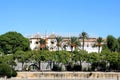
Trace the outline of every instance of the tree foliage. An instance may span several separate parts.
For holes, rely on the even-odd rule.
[[[76,48],[81,45],[79,39],[76,37],[71,37],[68,43],[69,46],[70,44],[71,50],[72,52],[74,47],[76,50]]]
[[[102,45],[103,40],[102,37],[98,37],[97,40],[98,52],[99,54],[100,52],[100,48]]]
[[[99,54],[94,52],[90,53],[86,52],[82,47],[83,50],[78,49],[77,50],[76,48],[80,46],[80,42],[78,38],[76,37],[71,37],[69,40],[68,45],[72,46],[71,47],[71,52],[68,51],[48,51],[44,49],[46,45],[45,46],[46,41],[43,39],[40,40],[41,47],[39,47],[43,50],[28,51],[26,50],[29,50],[29,40],[23,37],[20,33],[14,32],[9,32],[0,36],[0,74],[2,76],[6,76],[7,74],[9,78],[10,77],[13,75],[15,76],[16,75],[15,71],[10,69],[13,68],[16,66],[15,60],[16,60],[21,63],[22,63],[22,70],[23,68],[25,63],[30,62],[31,62],[37,66],[39,70],[41,70],[40,65],[41,67],[41,62],[48,62],[51,67],[50,69],[52,69],[52,64],[53,62],[54,69],[62,70],[62,65],[64,65],[67,69],[67,66],[69,66],[69,70],[82,70],[82,62],[86,62],[90,64],[93,71],[95,70],[95,69],[104,71],[107,70],[120,70],[120,36],[117,40],[114,36],[110,35],[109,34],[104,45],[104,48],[101,53],[99,50],[101,49],[98,49]],[[59,50],[59,47],[61,47],[62,37],[57,36],[56,38],[58,50]],[[97,40],[97,46],[100,48],[102,45],[103,40],[102,39],[100,36]],[[84,46],[84,39],[88,37],[86,32],[84,32],[81,34],[81,38],[83,39],[83,48]],[[5,67],[3,69],[3,64]],[[73,48],[76,49],[73,51]],[[7,69],[5,71],[5,68]],[[15,74],[11,74],[13,73],[15,73]],[[12,54],[13,53],[15,54]],[[10,72],[11,70],[11,73]],[[3,73],[4,72],[6,73]]]
[[[11,77],[15,77],[17,74],[15,70],[11,68],[8,64],[2,63],[0,65],[0,77],[4,77],[7,76],[8,78]]]
[[[17,52],[16,50],[15,56],[14,54],[15,58],[19,61],[17,62],[21,62],[22,64],[22,71],[23,69],[24,63],[28,61],[29,57],[27,56],[26,52],[19,50]]]
[[[18,50],[23,50],[24,51],[29,50],[29,40],[21,35],[20,33],[14,32],[8,32],[0,36],[0,47],[2,52],[6,54],[9,54],[14,53]]]
[[[110,35],[108,35],[107,38],[107,46],[110,50],[114,52],[115,50],[116,52],[117,43],[116,38],[114,36]]]
[[[41,38],[40,41],[40,50],[42,50],[46,48],[46,40]]]
[[[59,52],[59,47],[61,47],[62,42],[63,38],[61,36],[57,36],[56,38],[58,50]]]
[[[118,43],[118,52],[120,52],[120,37],[117,39]]]

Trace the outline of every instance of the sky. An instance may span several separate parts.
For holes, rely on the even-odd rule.
[[[0,0],[0,34],[3,34],[9,31],[16,31],[24,35],[31,35],[39,32],[42,35],[46,33],[47,34],[49,34],[53,32],[57,34],[64,35],[69,34],[74,35],[78,35],[83,31],[88,33],[88,35],[95,37],[99,37],[99,36],[103,37],[107,37],[108,35],[112,35],[116,37],[116,38],[120,36],[120,0]]]

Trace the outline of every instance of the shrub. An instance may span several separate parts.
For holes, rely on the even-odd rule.
[[[65,66],[67,67],[67,71],[73,71],[73,67],[70,65]]]
[[[51,70],[56,71],[61,71],[63,69],[58,65],[53,65],[53,69]]]
[[[82,66],[81,65],[77,65],[71,66],[73,65],[67,65],[67,71],[81,71],[82,70]]]
[[[74,65],[73,70],[76,71],[81,71],[82,67],[81,65]]]
[[[0,65],[0,77],[4,77],[7,76],[9,78],[13,76],[14,78],[17,74],[16,71],[9,66],[8,64],[2,63]]]
[[[12,70],[12,77],[16,77],[17,76],[17,72],[13,69]]]

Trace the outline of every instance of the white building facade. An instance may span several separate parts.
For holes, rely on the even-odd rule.
[[[48,50],[53,51],[57,51],[58,50],[56,36],[58,35],[56,35],[52,33],[52,34],[45,36],[41,36],[40,34],[36,34],[30,38],[30,47],[32,50],[36,49],[40,49],[40,40],[41,38],[46,40],[46,45],[48,49]],[[97,42],[97,38],[87,38],[89,39],[85,39],[84,47],[84,51],[85,50],[89,53],[94,52],[98,52],[98,47],[94,45],[98,44],[97,43],[96,40]],[[63,37],[62,43],[60,48],[59,46],[59,50],[62,50],[71,51],[71,46],[70,46],[67,44],[69,40],[69,37]],[[81,46],[77,47],[80,49],[82,49],[82,45],[83,45],[82,40],[83,39],[79,39],[79,40],[81,44]],[[101,46],[100,49],[100,53],[102,49],[102,48]],[[73,50],[75,50],[74,47]]]

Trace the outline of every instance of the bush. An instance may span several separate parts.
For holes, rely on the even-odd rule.
[[[0,66],[0,77],[4,77],[7,76],[7,78],[14,77],[17,75],[16,71],[11,68],[8,64],[1,63]]]
[[[73,65],[67,65],[67,71],[81,71],[82,70],[82,66],[81,65],[77,65],[71,66]]]
[[[53,69],[51,70],[56,71],[61,71],[63,69],[58,65],[53,65]]]
[[[12,70],[12,77],[16,77],[17,76],[17,72],[13,69]]]
[[[70,65],[65,66],[67,67],[67,71],[73,71],[73,67]]]
[[[82,67],[81,65],[74,65],[73,70],[76,71],[81,71]]]

